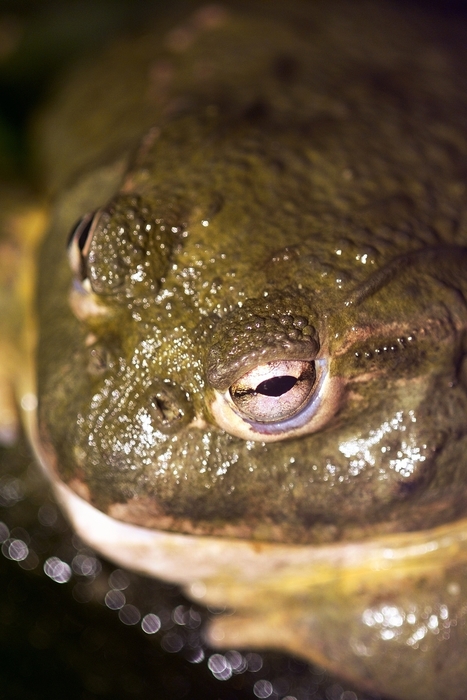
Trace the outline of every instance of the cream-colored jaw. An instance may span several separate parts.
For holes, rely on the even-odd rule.
[[[118,521],[103,513],[81,498],[59,479],[52,477],[52,484],[57,499],[79,536],[102,555],[124,567],[184,586],[190,594],[206,603],[214,602],[220,605],[241,607],[259,603],[256,599],[268,591],[286,597],[304,590],[304,584],[309,588],[338,584],[347,594],[355,590],[369,577],[374,585],[392,578],[396,580],[409,573],[418,576],[424,572],[428,575],[447,566],[454,559],[467,561],[467,519],[429,530],[380,537],[356,542],[339,543],[330,545],[291,545],[256,542],[238,539],[180,534],[145,528]]]

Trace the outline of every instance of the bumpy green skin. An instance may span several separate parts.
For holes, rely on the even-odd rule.
[[[111,49],[92,70],[79,73],[41,129],[51,188],[60,192],[41,260],[39,372],[40,430],[61,478],[102,511],[136,524],[187,533],[221,535],[298,544],[340,542],[437,526],[465,516],[467,383],[465,368],[466,280],[465,181],[467,94],[462,68],[466,57],[461,45],[408,16],[399,17],[381,4],[337,4],[329,14],[326,3],[270,5],[262,2],[230,8],[210,23],[199,14],[173,33],[156,33]],[[325,427],[298,438],[267,443],[235,437],[216,426],[210,407],[215,387],[223,389],[254,365],[258,357],[287,359],[292,348],[311,339],[343,392]],[[77,218],[101,206],[109,213],[90,246],[89,277],[102,314],[78,322],[68,307],[72,278],[64,252],[66,236]],[[307,623],[311,637],[332,629],[333,600],[319,622]],[[164,412],[150,409],[155,395],[163,398]],[[377,647],[369,654],[378,660],[383,651]],[[393,691],[406,698],[407,689]]]
[[[156,94],[151,117],[160,131],[145,141],[123,177],[124,194],[117,194],[120,174],[101,187],[102,170],[84,175],[62,199],[41,265],[47,298],[40,302],[44,331],[40,349],[42,424],[58,455],[58,469],[66,482],[78,477],[88,486],[92,503],[105,510],[130,500],[141,513],[127,514],[128,520],[190,532],[231,533],[250,538],[297,542],[331,541],[360,534],[426,527],[457,518],[465,499],[465,478],[460,465],[467,447],[465,389],[459,378],[466,313],[462,297],[464,249],[436,252],[436,263],[421,256],[377,289],[350,306],[346,304],[371,275],[407,253],[433,246],[462,245],[461,231],[454,230],[465,202],[461,166],[467,149],[459,126],[464,116],[450,76],[425,68],[426,54],[413,52],[396,33],[376,53],[365,26],[356,49],[353,35],[338,36],[330,18],[328,29],[301,28],[293,13],[290,25],[233,13],[220,28],[206,29],[183,54],[157,53],[161,39],[146,39],[135,75],[173,71],[174,92],[189,93],[172,118],[163,118]],[[244,302],[261,320],[276,314],[303,317],[319,335],[320,356],[330,359],[330,372],[345,379],[345,395],[326,429],[302,438],[265,445],[235,438],[217,428],[209,417],[207,371],[225,355],[227,383],[240,365],[249,370],[247,350],[272,348],[265,327],[249,331],[233,320]],[[110,315],[79,326],[66,307],[70,281],[62,243],[75,218],[112,200],[107,226],[93,242],[90,282]],[[165,382],[183,414],[176,431],[158,423],[150,410],[151,396]],[[105,75],[105,87],[91,98],[82,95],[80,117],[96,122],[122,77],[116,72]],[[151,86],[120,85],[135,113],[143,102],[142,129],[149,109],[144,100]],[[152,244],[150,233],[136,247],[131,232],[135,219],[160,235]],[[202,71],[209,76],[194,87],[183,82],[176,70]],[[130,280],[149,245],[151,265],[138,283]],[[189,427],[194,415],[207,419],[207,429]],[[97,339],[89,349],[83,345],[90,326]],[[107,122],[104,114],[101,134],[106,148]],[[227,354],[230,341],[240,358]],[[105,358],[95,369],[95,354]],[[252,41],[262,28],[263,41]],[[450,272],[453,258],[462,261]],[[126,221],[126,237],[119,232]]]

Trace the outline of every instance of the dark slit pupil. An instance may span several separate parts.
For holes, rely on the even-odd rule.
[[[298,381],[296,377],[285,375],[284,376],[274,377],[262,382],[256,387],[255,392],[261,394],[268,396],[279,396],[289,391],[296,383]]]

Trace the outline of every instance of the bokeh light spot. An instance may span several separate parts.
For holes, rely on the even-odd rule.
[[[65,583],[69,581],[72,575],[71,567],[68,564],[57,557],[49,557],[44,564],[44,573],[57,583]]]
[[[121,608],[118,615],[120,620],[123,624],[131,626],[136,624],[140,621],[141,617],[140,611],[135,605],[127,604]]]
[[[119,590],[111,590],[106,593],[104,601],[107,607],[113,610],[120,610],[125,605],[126,601],[125,595]]]
[[[141,627],[143,631],[147,634],[154,634],[158,632],[161,627],[161,623],[160,619],[157,615],[153,613],[149,613],[143,617],[141,623]]]
[[[254,684],[253,691],[257,698],[262,699],[268,698],[272,695],[273,691],[273,687],[270,681],[264,680],[259,680]]]

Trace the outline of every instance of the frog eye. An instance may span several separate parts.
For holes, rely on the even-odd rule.
[[[229,389],[231,399],[238,412],[247,419],[264,423],[274,423],[290,418],[299,412],[310,399],[314,389],[316,380],[316,370],[314,361],[290,361],[284,360],[271,362],[258,366],[238,379]]]
[[[76,278],[82,283],[87,277],[87,259],[92,238],[100,214],[100,210],[86,214],[75,224],[70,233],[67,245],[69,259],[71,268]]]
[[[313,360],[276,360],[259,365],[235,380],[226,391],[214,390],[214,399],[209,406],[210,412],[219,427],[232,435],[245,439],[269,442],[281,440],[317,431],[326,426],[337,413],[342,399],[343,386],[339,378],[330,375],[328,359],[317,358]]]
[[[89,278],[88,267],[89,250],[101,215],[102,209],[87,214],[80,219],[72,229],[68,239],[68,254],[70,266],[74,277],[69,299],[72,310],[76,317],[82,320],[92,317],[101,316],[109,311],[99,302],[95,294],[93,294]]]

